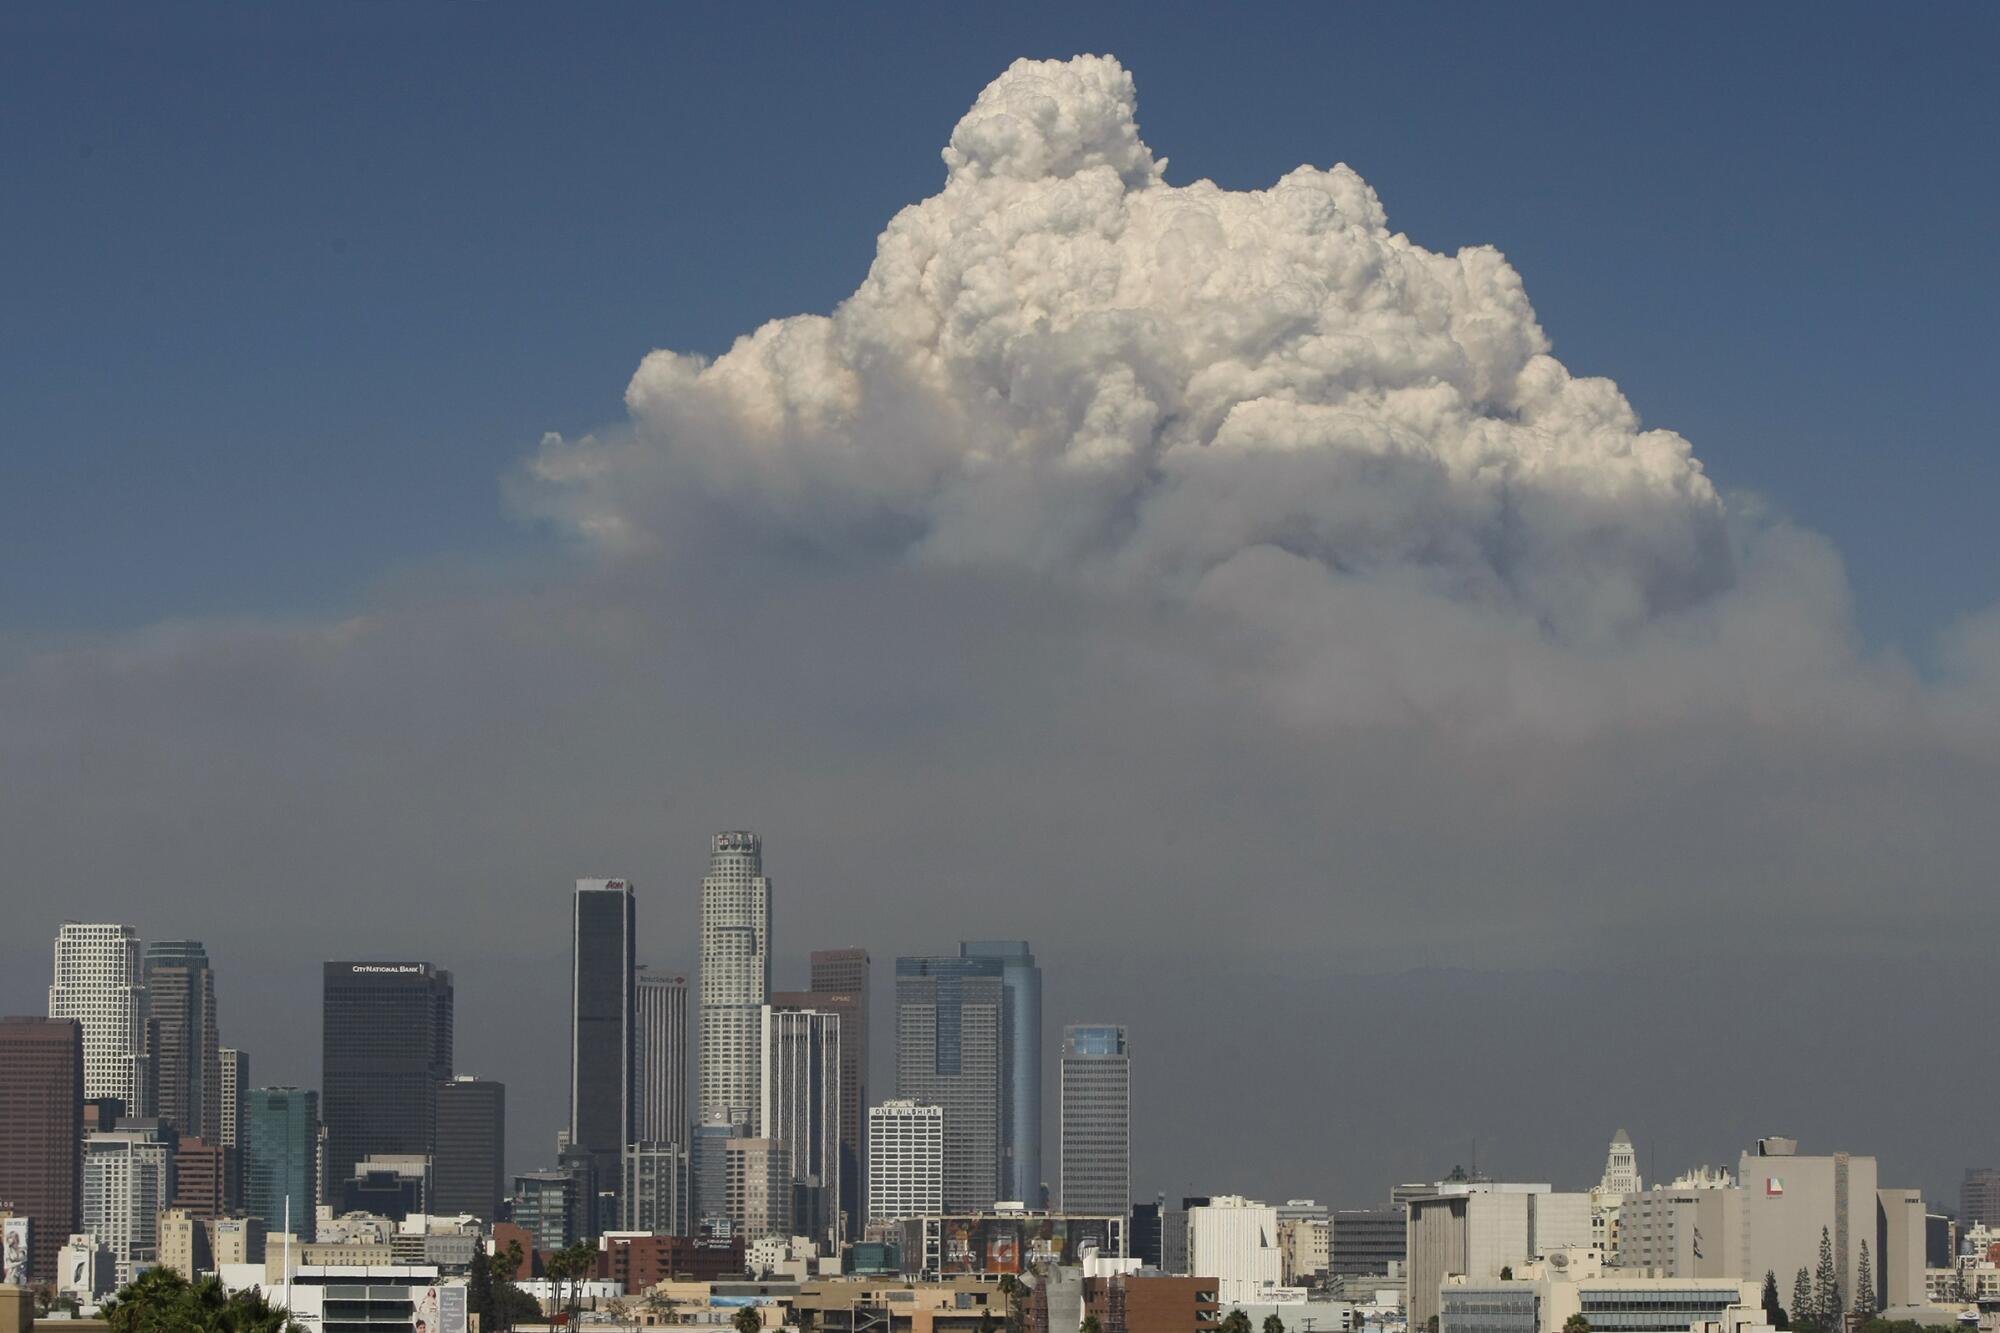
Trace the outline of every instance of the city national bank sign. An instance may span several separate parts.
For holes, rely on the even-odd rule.
[[[426,964],[416,963],[414,964],[350,964],[351,972],[359,974],[425,974],[428,969]]]

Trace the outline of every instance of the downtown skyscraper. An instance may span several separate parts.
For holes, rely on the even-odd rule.
[[[1041,1207],[1043,1183],[1041,1153],[1042,1125],[1042,975],[1026,940],[966,941],[960,945],[961,957],[999,960],[1005,997],[1003,1030],[1000,1198],[1023,1202],[1030,1208]]]
[[[57,1275],[57,1254],[62,1241],[79,1227],[81,1218],[84,1058],[80,1024],[74,1019],[0,1017],[0,1199],[29,1221],[29,1275],[35,1284],[53,1283]]]
[[[569,1149],[589,1155],[593,1180],[590,1195],[616,1190],[622,1152],[631,1140],[634,1115],[636,903],[632,885],[626,879],[578,879],[574,890],[572,920],[571,1036]]]
[[[761,1014],[770,992],[770,882],[763,872],[760,837],[750,831],[726,831],[714,834],[708,872],[703,881],[700,990],[699,1108],[703,1122],[715,1119],[754,1124],[760,1108]]]
[[[677,1143],[685,1150],[689,1142],[689,1117],[686,1077],[688,987],[684,977],[652,973],[641,965],[636,980],[635,1084],[633,1142]]]
[[[228,1174],[228,1205],[233,1210],[240,1206],[243,1195],[244,1159],[242,1131],[247,1097],[251,1088],[248,1053],[242,1049],[224,1047],[218,1053],[219,1081],[219,1113],[217,1140],[225,1151],[225,1169]]]
[[[943,1108],[943,1206],[950,1211],[988,1210],[1001,1197],[1002,1126],[1005,1113],[1005,1037],[1007,1010],[1002,961],[996,957],[900,957],[896,964],[897,1034],[897,1098]]]
[[[439,1086],[436,1147],[432,1170],[432,1192],[426,1201],[429,1212],[445,1216],[469,1213],[490,1225],[498,1216],[500,1204],[507,1197],[505,1095],[504,1085],[496,1081],[461,1075]]]
[[[775,1002],[763,1009],[761,1103],[756,1134],[779,1144],[784,1158],[783,1174],[790,1192],[790,1226],[794,1234],[811,1236],[838,1251],[841,1234],[842,1155],[840,1133],[843,1023],[840,1014],[810,1006],[810,996],[789,996],[809,1002],[799,1008]]]
[[[147,943],[143,956],[143,978],[146,991],[148,1048],[157,1093],[155,1115],[175,1126],[181,1133],[219,1146],[222,1127],[222,1078],[214,977],[204,945],[194,940],[172,940]]]
[[[688,1118],[686,1076],[688,987],[684,977],[650,973],[642,965],[636,979],[636,1013],[634,1127],[622,1155],[619,1183],[622,1226],[626,1229],[684,1235],[692,1230],[691,1193],[692,1133]]]
[[[158,1258],[158,1224],[161,1211],[171,1205],[173,1192],[174,1146],[172,1131],[149,1116],[111,1130],[88,1133],[83,1142],[81,1230],[109,1247],[117,1264],[117,1281],[128,1283]]]
[[[324,964],[322,1078],[317,1108],[327,1131],[325,1179],[331,1188],[351,1179],[356,1162],[372,1154],[432,1155],[435,1151],[438,1089],[453,1073],[454,991],[450,972],[423,962],[328,962]]]
[[[119,1098],[128,1116],[152,1115],[152,1088],[145,1042],[146,1003],[138,932],[129,925],[67,922],[60,927],[55,943],[53,979],[49,991],[49,1017],[74,1019],[82,1026],[85,1098]]]
[[[1065,1027],[1061,1057],[1060,1114],[1060,1201],[1062,1210],[1071,1214],[1125,1216],[1130,1207],[1130,1060],[1124,1027],[1113,1025],[1076,1025]]]
[[[297,1237],[311,1236],[320,1191],[316,1159],[321,1121],[321,1099],[315,1091],[290,1087],[267,1087],[253,1090],[246,1096],[239,1131],[244,1149],[244,1209],[250,1215],[261,1219],[271,1234],[283,1233],[288,1225]],[[351,1168],[332,1178],[336,1185],[351,1175]]]
[[[865,948],[852,947],[813,951],[810,955],[810,1004],[841,1015],[841,1097],[840,1120],[841,1165],[840,1206],[847,1218],[848,1238],[859,1238],[863,1221],[863,1189],[866,1178],[866,1115],[869,1102],[869,1044],[871,960]]]

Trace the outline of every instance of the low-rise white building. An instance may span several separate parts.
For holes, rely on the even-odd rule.
[[[1217,1300],[1222,1307],[1283,1301],[1283,1266],[1276,1208],[1238,1196],[1218,1196],[1187,1210],[1188,1264],[1191,1274],[1216,1277],[1218,1285]]]
[[[1442,1285],[1438,1297],[1439,1333],[1559,1333],[1570,1318],[1581,1315],[1592,1327],[1638,1333],[1765,1333],[1760,1284],[1728,1279],[1643,1277],[1603,1266],[1600,1252],[1586,1246],[1552,1252],[1544,1259],[1523,1265],[1508,1280],[1453,1276]]]
[[[434,1265],[279,1265],[276,1273],[269,1272],[264,1265],[220,1265],[218,1275],[226,1291],[259,1291],[270,1305],[288,1310],[292,1320],[311,1333],[331,1326],[423,1329],[425,1333],[468,1333],[467,1288],[462,1280],[442,1278]]]
[[[110,1248],[90,1233],[72,1234],[59,1253],[58,1272],[58,1289],[62,1294],[73,1297],[84,1307],[93,1307],[117,1289],[116,1259]]]

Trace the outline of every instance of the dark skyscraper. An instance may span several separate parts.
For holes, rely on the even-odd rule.
[[[616,1188],[623,1149],[632,1139],[634,1101],[636,910],[632,885],[625,879],[578,879],[572,900],[572,1004],[569,1142],[572,1151],[588,1152],[598,1191]],[[595,1235],[594,1226],[582,1234]]]
[[[31,1220],[30,1273],[35,1284],[53,1283],[57,1276],[58,1249],[81,1227],[81,1148],[83,1131],[84,1059],[80,1024],[72,1019],[0,1018],[0,1199]]]
[[[897,959],[897,1096],[944,1108],[944,1205],[947,1210],[984,1210],[1001,1198],[1000,1177],[1006,999],[1001,959],[984,957],[905,957]]]
[[[1961,1206],[1958,1221],[1961,1231],[1977,1224],[1983,1224],[1990,1228],[2000,1223],[2000,1168],[1984,1167],[1966,1169],[1961,1186]]]
[[[961,944],[961,957],[997,959],[1001,964],[1005,998],[1002,1066],[1001,1197],[1025,1203],[1029,1208],[1041,1207],[1043,1183],[1041,1153],[1042,1124],[1041,973],[1027,941],[970,941]]]
[[[868,1083],[870,957],[864,948],[841,948],[810,953],[810,1004],[841,1015],[841,1079],[840,1136],[842,1163],[840,1206],[847,1216],[849,1238],[858,1238],[864,1218],[862,1194],[865,1171],[866,1108],[870,1105]]]
[[[438,1091],[437,1143],[432,1172],[431,1211],[444,1216],[471,1214],[490,1226],[508,1189],[505,1167],[505,1088],[497,1081],[461,1076],[441,1085]]]
[[[143,957],[152,1076],[157,1082],[156,1114],[185,1134],[212,1143],[220,1142],[222,1114],[221,1071],[214,978],[204,946],[196,940],[153,941],[145,946]]]
[[[1162,1218],[1165,1201],[1156,1198],[1153,1202],[1135,1204],[1132,1209],[1128,1231],[1128,1253],[1145,1267],[1162,1268]]]
[[[371,1154],[429,1154],[434,1153],[438,1087],[453,1076],[453,991],[451,974],[426,962],[328,962],[324,964],[323,1075],[318,1107],[327,1129],[326,1180],[339,1183],[351,1179],[356,1162]]]

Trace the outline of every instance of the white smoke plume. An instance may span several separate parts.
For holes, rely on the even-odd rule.
[[[882,234],[868,279],[830,316],[804,315],[768,322],[715,360],[663,350],[646,357],[627,390],[631,429],[573,442],[550,438],[535,461],[532,505],[615,549],[661,542],[687,489],[827,552],[886,550],[919,562],[1071,574],[1175,597],[1227,583],[1239,601],[1272,570],[1295,585],[1301,562],[1323,579],[1412,581],[1451,600],[1528,618],[1566,642],[1612,638],[1731,586],[1738,568],[1722,502],[1684,438],[1644,428],[1613,382],[1572,376],[1552,355],[1515,270],[1490,246],[1437,255],[1392,230],[1376,193],[1349,167],[1299,167],[1264,191],[1173,184],[1138,134],[1133,79],[1113,58],[1081,57],[1065,62],[1019,61],[983,91],[950,137],[943,190],[899,213]]]

